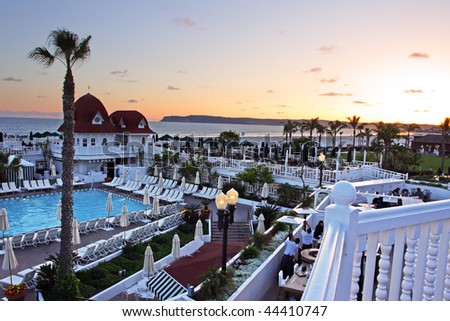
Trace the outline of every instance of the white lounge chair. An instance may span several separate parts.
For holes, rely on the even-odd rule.
[[[111,187],[115,185],[114,184],[118,181],[119,177],[114,177],[110,182],[106,182],[102,183],[103,185]]]
[[[9,182],[9,187],[12,192],[20,192],[21,190],[21,189],[17,187],[15,182],[13,181],[14,182]]]
[[[8,193],[12,193],[13,192],[10,188],[7,182],[3,182],[2,184],[2,188],[4,192]]]

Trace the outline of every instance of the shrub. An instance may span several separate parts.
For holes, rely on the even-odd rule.
[[[244,249],[240,257],[241,259],[245,260],[254,258],[258,257],[259,253],[259,249],[254,246],[249,246],[245,248]]]
[[[161,235],[155,235],[151,240],[152,243],[161,244],[166,244],[167,242],[167,238],[165,236]]]
[[[268,245],[271,239],[271,238],[268,234],[264,234],[257,232],[255,232],[251,237],[249,240],[250,244],[252,244],[259,250],[260,250],[267,245]]]

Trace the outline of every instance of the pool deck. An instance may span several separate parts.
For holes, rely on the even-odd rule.
[[[35,247],[33,246],[28,246],[23,249],[13,249],[19,265],[17,268],[12,270],[13,275],[23,270],[46,262],[46,258],[52,254],[54,255],[59,252],[59,242],[51,242],[47,245],[45,244],[41,244]],[[112,231],[99,230],[81,235],[81,243],[78,248],[82,247],[102,239],[107,239],[118,233],[123,232],[125,228],[115,227]],[[116,189],[106,187],[100,183],[98,183],[93,185],[93,187],[109,191],[113,191],[118,194],[136,199],[136,200],[142,201],[142,196],[120,191]],[[249,205],[238,206],[235,215],[235,220],[246,220],[248,213],[251,208]],[[198,203],[201,201],[197,198],[194,198],[190,196],[185,196],[185,203]],[[0,279],[2,279],[9,276],[9,271],[0,269]],[[29,291],[26,300],[35,300],[35,296],[34,291]],[[128,229],[140,226],[146,223],[138,222],[130,225]],[[209,207],[210,207],[213,212],[215,211],[215,205],[212,201]],[[30,194],[28,191],[16,194],[19,196]],[[0,256],[0,261],[3,262],[3,253]],[[3,296],[3,292],[0,292],[0,301]],[[33,193],[46,193],[41,191]],[[85,187],[78,187],[75,189],[82,188],[87,188]],[[180,203],[179,208],[183,207]]]

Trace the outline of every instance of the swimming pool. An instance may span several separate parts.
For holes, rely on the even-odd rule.
[[[61,197],[61,193],[54,193],[33,197],[4,199],[0,201],[0,207],[5,207],[8,214],[10,229],[5,232],[5,236],[29,232],[62,225],[56,217],[57,205]],[[102,217],[106,217],[108,214],[105,210],[107,197],[108,193],[103,191],[102,190],[81,190],[73,192],[74,206],[73,208],[74,216],[80,222]],[[120,214],[124,201],[129,212],[133,212],[145,209],[145,206],[140,202],[117,195],[113,194],[113,210],[110,215],[115,215]]]

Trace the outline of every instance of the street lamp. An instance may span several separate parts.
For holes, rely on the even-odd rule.
[[[226,195],[222,192],[216,197],[215,201],[217,209],[218,223],[218,228],[220,231],[223,229],[222,256],[222,265],[221,269],[224,274],[226,271],[227,253],[228,231],[228,226],[234,222],[234,214],[239,195],[237,191],[232,188],[226,194]]]
[[[322,153],[321,153],[318,158],[318,159],[320,162],[319,168],[320,172],[319,184],[319,188],[322,188],[322,182],[323,174],[324,162],[326,158],[324,154]]]

